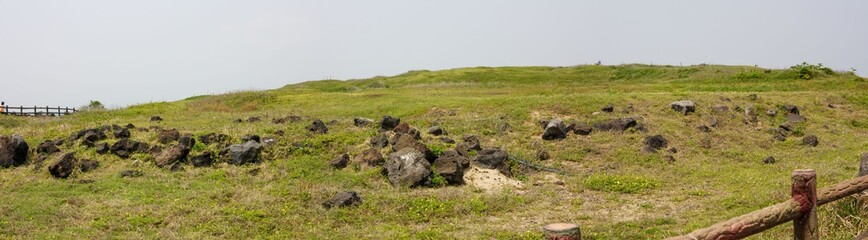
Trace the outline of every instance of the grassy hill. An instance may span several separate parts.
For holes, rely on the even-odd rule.
[[[97,171],[75,173],[67,179],[54,179],[45,168],[60,155],[54,155],[45,162],[0,170],[0,238],[275,238],[308,239],[353,238],[376,239],[403,238],[539,239],[542,225],[555,222],[579,223],[586,239],[652,239],[683,234],[788,199],[791,170],[816,168],[819,188],[855,176],[859,155],[868,150],[868,80],[849,73],[817,72],[808,77],[793,69],[773,70],[744,66],[701,65],[684,67],[636,65],[611,66],[466,68],[438,71],[412,71],[396,76],[344,81],[317,81],[295,84],[272,90],[192,97],[181,101],[144,104],[117,110],[87,112],[66,117],[36,118],[0,116],[0,135],[22,134],[33,148],[45,140],[64,139],[78,130],[114,124],[132,124],[140,128],[159,127],[197,135],[224,133],[237,142],[245,134],[256,134],[277,140],[263,152],[264,163],[238,166],[221,163],[201,169],[185,164],[183,172],[155,167],[149,154],[134,154],[129,160],[98,153],[75,142],[59,146],[63,152],[75,152],[77,157],[101,162]],[[423,131],[439,124],[456,140],[471,134],[479,137],[484,148],[504,148],[513,158],[561,170],[566,174],[537,171],[513,161],[513,175],[523,186],[488,192],[471,186],[444,186],[407,189],[393,188],[379,170],[355,167],[335,170],[327,162],[341,153],[356,155],[367,148],[366,140],[377,134],[377,127],[353,127],[353,116],[379,119],[386,115],[397,117]],[[635,117],[648,131],[605,132],[596,130],[587,136],[572,135],[560,141],[543,141],[539,121],[557,117],[572,122],[591,124],[621,117]],[[843,201],[819,209],[821,236],[826,239],[849,239],[868,226],[866,214],[851,202]],[[796,105],[806,119],[783,141],[773,141],[774,129],[786,121],[781,109],[784,104]],[[342,190],[357,190],[364,201],[359,207],[324,209],[321,204]],[[644,137],[661,134],[677,152],[641,153]],[[669,109],[670,101],[691,100],[697,104],[696,112],[685,116]],[[437,153],[456,147],[424,133],[421,141]],[[792,228],[783,226],[759,235],[760,239],[790,239]],[[313,118],[330,122],[328,134],[314,134],[304,129]],[[156,145],[156,132],[132,131],[132,139]],[[293,115],[302,116],[304,121],[276,125],[271,119]],[[801,145],[803,135],[818,135],[820,144],[815,147]],[[749,107],[757,112],[757,123],[745,122],[744,109]],[[118,174],[124,170],[140,170],[144,176],[126,179]],[[219,147],[199,145],[191,152],[219,151]],[[548,151],[552,159],[542,161],[536,158],[538,150]],[[712,117],[719,123],[707,133],[697,127],[710,124]],[[715,105],[728,106],[729,111],[714,112]],[[778,160],[773,164],[762,163],[768,155]],[[610,103],[615,112],[598,112]],[[773,109],[779,112],[775,117],[764,114]],[[165,121],[148,121],[157,114]],[[261,122],[242,121],[260,116]]]

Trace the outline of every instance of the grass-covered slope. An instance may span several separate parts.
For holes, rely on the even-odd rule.
[[[579,222],[586,239],[652,239],[682,234],[788,199],[791,170],[809,167],[818,171],[818,188],[855,176],[859,154],[868,151],[868,81],[848,73],[824,73],[804,81],[797,71],[708,65],[686,67],[626,65],[612,66],[468,68],[439,71],[413,71],[397,76],[345,81],[317,81],[291,85],[275,90],[192,97],[183,101],[139,105],[120,110],[89,112],[61,118],[28,118],[0,116],[0,135],[21,134],[33,147],[43,141],[64,138],[81,129],[110,124],[164,127],[195,134],[224,133],[238,139],[247,133],[276,138],[276,144],[267,148],[261,164],[238,166],[222,163],[205,169],[187,165],[180,173],[154,167],[148,154],[137,154],[126,160],[75,144],[61,146],[61,150],[101,162],[94,172],[76,172],[68,179],[53,179],[45,168],[57,155],[41,166],[34,164],[0,170],[0,238],[281,238],[302,239],[355,238],[378,239],[402,238],[539,239],[542,225],[555,222]],[[332,169],[327,162],[342,152],[354,155],[366,149],[366,141],[377,133],[376,127],[358,128],[351,123],[356,116],[378,119],[385,115],[395,116],[421,130],[440,124],[455,140],[472,133],[480,137],[483,147],[505,149],[512,157],[563,170],[567,175],[533,171],[517,164],[512,168],[524,186],[490,193],[469,186],[402,189],[393,188],[377,169],[358,168]],[[555,117],[588,124],[625,116],[636,117],[648,132],[629,130],[622,133],[595,131],[587,136],[570,135],[561,141],[542,141],[539,121]],[[821,238],[847,239],[868,227],[865,212],[859,212],[852,203],[842,201],[820,209]],[[768,117],[765,111],[795,104],[806,118],[785,141],[772,141],[773,129],[786,120],[782,113]],[[269,120],[290,115],[336,121],[325,135],[310,134],[305,128],[310,122],[275,124]],[[320,204],[341,190],[359,191],[364,203],[357,207],[326,210]],[[643,138],[660,133],[678,153],[641,154]],[[669,109],[669,102],[692,99],[697,105],[696,112],[685,116]],[[762,239],[789,239],[792,229],[784,225],[758,236]],[[455,147],[423,133],[423,142],[436,152]],[[155,144],[155,132],[132,131],[133,139]],[[801,145],[801,135],[817,135],[821,144],[815,147]],[[750,106],[758,112],[758,123],[745,123],[744,109]],[[120,178],[119,171],[137,169],[145,174],[136,178]],[[712,117],[719,122],[709,133],[696,128],[708,124]],[[535,159],[538,150],[548,150],[552,158],[544,161]],[[615,107],[612,113],[593,114],[609,103]],[[262,117],[261,123],[233,122],[255,116]],[[191,154],[220,149],[199,145]],[[731,110],[716,114],[711,106],[725,105]],[[773,155],[778,162],[764,165],[761,160]],[[162,116],[163,122],[147,121],[152,114]]]

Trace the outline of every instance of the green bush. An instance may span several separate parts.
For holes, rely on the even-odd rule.
[[[831,75],[835,72],[830,68],[826,67],[821,63],[815,65],[804,62],[803,63],[796,65],[790,67],[791,70],[797,73],[798,78],[808,80],[824,75]]]

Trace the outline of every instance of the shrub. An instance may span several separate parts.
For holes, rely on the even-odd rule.
[[[830,68],[826,67],[821,63],[815,65],[804,62],[803,63],[796,65],[790,67],[791,70],[797,73],[798,78],[809,80],[818,77],[822,75],[831,75],[835,72]]]

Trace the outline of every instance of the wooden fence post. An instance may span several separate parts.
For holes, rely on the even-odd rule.
[[[798,204],[802,205],[802,216],[793,220],[794,232],[794,239],[799,240],[818,240],[818,227],[816,209],[817,204],[816,177],[816,172],[812,169],[801,169],[792,171],[792,187],[791,196]]]
[[[581,233],[579,225],[575,224],[567,223],[557,223],[553,224],[550,224],[543,227],[545,239],[550,240],[581,240]]]

